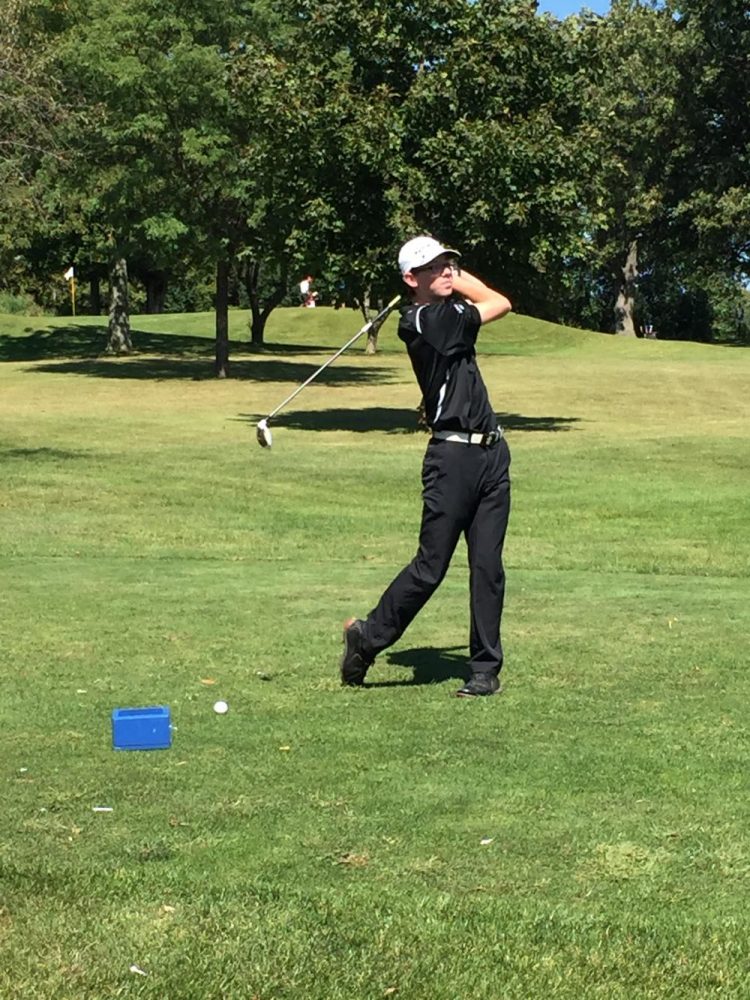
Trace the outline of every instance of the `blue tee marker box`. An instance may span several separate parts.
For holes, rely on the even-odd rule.
[[[117,708],[112,711],[112,730],[113,748],[117,750],[141,750],[164,749],[171,747],[171,725],[170,710],[168,706],[154,706],[139,708]]]

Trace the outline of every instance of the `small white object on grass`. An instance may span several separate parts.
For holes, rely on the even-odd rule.
[[[214,702],[213,708],[214,712],[222,715],[228,713],[228,703],[222,700]]]

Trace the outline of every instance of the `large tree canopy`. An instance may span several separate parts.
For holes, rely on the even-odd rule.
[[[338,0],[180,4],[175,0],[66,0],[4,0],[6,44],[0,48],[0,178],[4,181],[0,252],[35,281],[72,258],[93,281],[109,266],[114,286],[124,281],[125,261],[146,282],[184,271],[216,277],[217,374],[227,373],[226,313],[230,281],[242,281],[252,314],[252,339],[261,343],[267,317],[308,269],[325,285],[362,302],[388,293],[398,242],[419,230],[461,245],[471,266],[509,292],[519,310],[550,319],[632,334],[651,321],[666,335],[731,336],[736,332],[736,302],[749,266],[750,47],[746,4],[736,0],[615,0],[605,18],[586,13],[562,20],[539,15],[534,0]]]

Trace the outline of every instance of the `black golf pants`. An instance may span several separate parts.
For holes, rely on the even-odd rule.
[[[509,448],[502,437],[497,444],[490,448],[432,439],[428,445],[423,464],[423,510],[418,552],[414,558],[394,579],[366,620],[363,635],[366,651],[374,656],[396,642],[443,580],[461,534],[466,537],[470,574],[470,669],[472,673],[499,673],[503,660],[500,630],[505,585],[502,552],[510,510]]]

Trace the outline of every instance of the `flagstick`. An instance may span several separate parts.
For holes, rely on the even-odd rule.
[[[72,306],[72,315],[76,316],[76,304],[75,300],[76,294],[75,269],[72,265],[65,271],[63,278],[69,281],[69,283]]]

